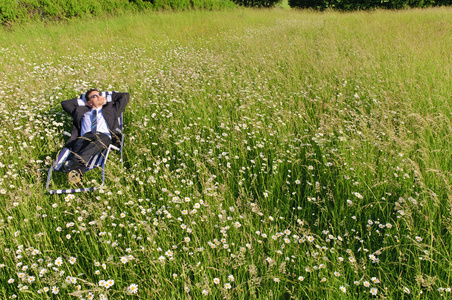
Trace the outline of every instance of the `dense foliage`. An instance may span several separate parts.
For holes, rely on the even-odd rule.
[[[365,10],[379,8],[393,9],[408,8],[419,8],[435,6],[450,5],[452,4],[452,0],[364,0],[366,1],[358,0],[289,0],[289,5],[294,8],[312,8],[322,10],[329,8],[343,10]]]
[[[225,0],[129,0],[129,1],[137,4],[141,7],[151,7],[157,9],[167,9],[184,10],[193,8],[198,9],[217,9],[227,7],[231,7],[235,5],[229,0],[223,1]]]
[[[177,10],[198,9],[218,9],[228,7],[233,7],[234,3],[228,0],[82,0],[2,0],[0,3],[0,22],[4,25],[31,20],[62,20],[77,17],[82,17],[90,15],[98,16],[104,14],[118,14],[124,11],[146,9],[146,8],[155,9],[172,9]]]
[[[280,0],[233,0],[236,4],[248,7],[271,7],[275,5],[277,3],[282,1]]]

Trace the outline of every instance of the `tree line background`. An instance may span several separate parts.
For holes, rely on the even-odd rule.
[[[63,20],[76,17],[95,16],[103,14],[119,14],[126,11],[142,10],[146,9],[165,10],[174,10],[205,9],[209,10],[216,9],[230,8],[238,6],[253,7],[272,7],[282,2],[284,0],[0,0],[0,22],[4,25],[19,23],[30,20]],[[318,10],[335,9],[346,11],[353,10],[366,10],[380,8],[390,9],[411,8],[418,8],[434,6],[447,6],[452,5],[452,0],[287,0],[290,7],[295,8],[309,8]]]
[[[0,22],[4,25],[23,22],[29,20],[63,20],[76,17],[95,16],[106,14],[116,15],[128,11],[138,11],[146,9],[165,10],[174,10],[203,9],[208,10],[235,7],[236,5],[233,1],[227,0],[0,0]]]
[[[386,9],[416,8],[436,6],[447,6],[452,4],[452,0],[288,0],[291,7],[302,8],[311,8],[320,10],[324,10],[328,8],[347,11],[354,10],[365,10],[381,8]]]

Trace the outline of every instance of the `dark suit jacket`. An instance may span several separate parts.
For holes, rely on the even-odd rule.
[[[102,113],[108,125],[112,138],[112,143],[117,144],[120,140],[120,134],[115,130],[119,128],[118,118],[124,110],[129,100],[130,96],[128,93],[122,93],[112,92],[112,101],[105,104],[102,108]],[[85,114],[92,109],[87,105],[79,105],[83,102],[78,98],[73,98],[73,99],[62,101],[61,104],[64,110],[72,116],[73,120],[73,126],[71,136],[66,143],[65,147],[72,148],[74,141],[80,136],[82,119]]]

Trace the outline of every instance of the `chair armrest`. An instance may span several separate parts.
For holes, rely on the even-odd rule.
[[[111,148],[117,151],[121,150],[117,147],[113,145],[110,145]]]
[[[63,131],[62,134],[67,136],[71,137],[71,134],[69,132],[65,131]]]

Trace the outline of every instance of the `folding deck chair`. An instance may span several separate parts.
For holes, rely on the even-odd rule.
[[[62,172],[66,173],[65,168],[63,166],[67,159],[71,153],[71,150],[67,148],[63,148],[59,153],[52,166],[49,168],[46,186],[47,191],[51,194],[61,194],[70,193],[85,192],[94,191],[104,186],[105,178],[105,167],[109,154],[112,149],[120,152],[120,161],[123,165],[123,154],[124,136],[122,132],[123,130],[123,116],[122,112],[119,118],[118,117],[119,128],[116,129],[116,133],[120,135],[120,146],[118,147],[112,144],[109,145],[107,149],[105,149],[99,153],[91,157],[87,165],[86,172],[90,171],[96,168],[101,168],[102,176],[102,182],[100,186],[96,186],[83,188],[69,189],[61,189],[53,190],[49,188],[51,180],[52,172],[55,171]],[[112,92],[101,92],[107,99],[107,101],[112,101]],[[85,100],[85,93],[80,96],[80,100]],[[70,134],[66,132],[62,132],[65,134],[70,136]]]

